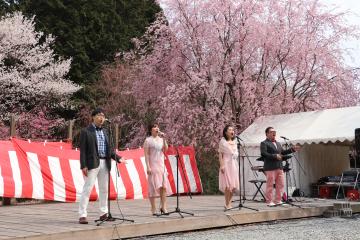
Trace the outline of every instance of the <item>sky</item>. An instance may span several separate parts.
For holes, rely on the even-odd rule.
[[[349,11],[350,13],[347,18],[348,22],[352,25],[358,26],[360,29],[360,0],[321,0],[321,2],[330,6],[338,7],[340,11]],[[349,66],[354,67],[360,67],[360,39],[358,40],[348,40],[344,42],[344,47],[352,49],[350,50],[352,57],[353,58],[346,58],[346,62]]]

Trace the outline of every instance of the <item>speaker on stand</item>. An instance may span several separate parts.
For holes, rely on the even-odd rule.
[[[360,168],[360,128],[356,128],[355,131],[355,142],[354,151],[355,149],[354,166],[352,167],[356,168]]]

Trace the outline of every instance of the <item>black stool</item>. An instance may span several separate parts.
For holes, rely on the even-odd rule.
[[[256,200],[255,199],[258,193],[260,193],[264,200],[264,202],[266,198],[265,197],[263,192],[261,188],[264,183],[266,183],[266,180],[250,180],[249,182],[254,184],[257,189],[257,190],[253,196],[252,200]]]

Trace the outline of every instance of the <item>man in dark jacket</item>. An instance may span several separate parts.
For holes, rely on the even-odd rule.
[[[114,159],[120,163],[120,158],[116,156],[112,148],[107,130],[102,127],[105,121],[105,116],[103,110],[100,108],[96,108],[92,113],[92,123],[86,128],[82,129],[80,136],[80,163],[82,172],[85,177],[85,181],[79,204],[79,224],[87,224],[87,208],[91,191],[92,190],[97,179],[98,179],[99,193],[100,220],[103,220],[107,218],[108,208],[107,204],[108,194],[108,190],[109,172],[111,168],[111,159]]]
[[[264,169],[266,176],[267,180],[266,185],[266,192],[265,196],[266,198],[266,202],[268,206],[274,206],[284,204],[281,200],[281,196],[284,190],[284,177],[283,166],[282,162],[285,155],[290,154],[297,151],[299,149],[298,145],[287,150],[283,149],[280,143],[275,140],[276,132],[273,127],[267,127],[265,133],[267,138],[260,144],[261,155],[264,160]],[[275,199],[273,202],[273,187],[274,181],[276,188]]]

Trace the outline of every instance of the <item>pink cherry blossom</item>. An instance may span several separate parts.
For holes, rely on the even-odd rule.
[[[169,140],[176,144],[193,144],[199,147],[215,147],[225,123],[233,123],[240,132],[252,123],[259,116],[355,105],[359,103],[359,79],[356,71],[345,65],[344,60],[346,51],[341,44],[343,39],[350,37],[358,38],[358,30],[344,21],[344,13],[335,12],[315,0],[306,1],[296,0],[279,1],[275,0],[250,0],[244,1],[222,0],[205,1],[191,0],[159,0],[164,9],[164,14],[159,14],[157,19],[141,38],[133,40],[135,49],[130,52],[122,53],[118,64],[103,71],[124,72],[124,65],[128,74],[120,79],[126,82],[127,93],[135,98],[132,106],[137,110],[137,116],[132,116],[133,126],[132,145],[140,145],[144,137],[144,119],[155,115],[158,121],[164,124]],[[127,103],[122,103],[123,108]]]

